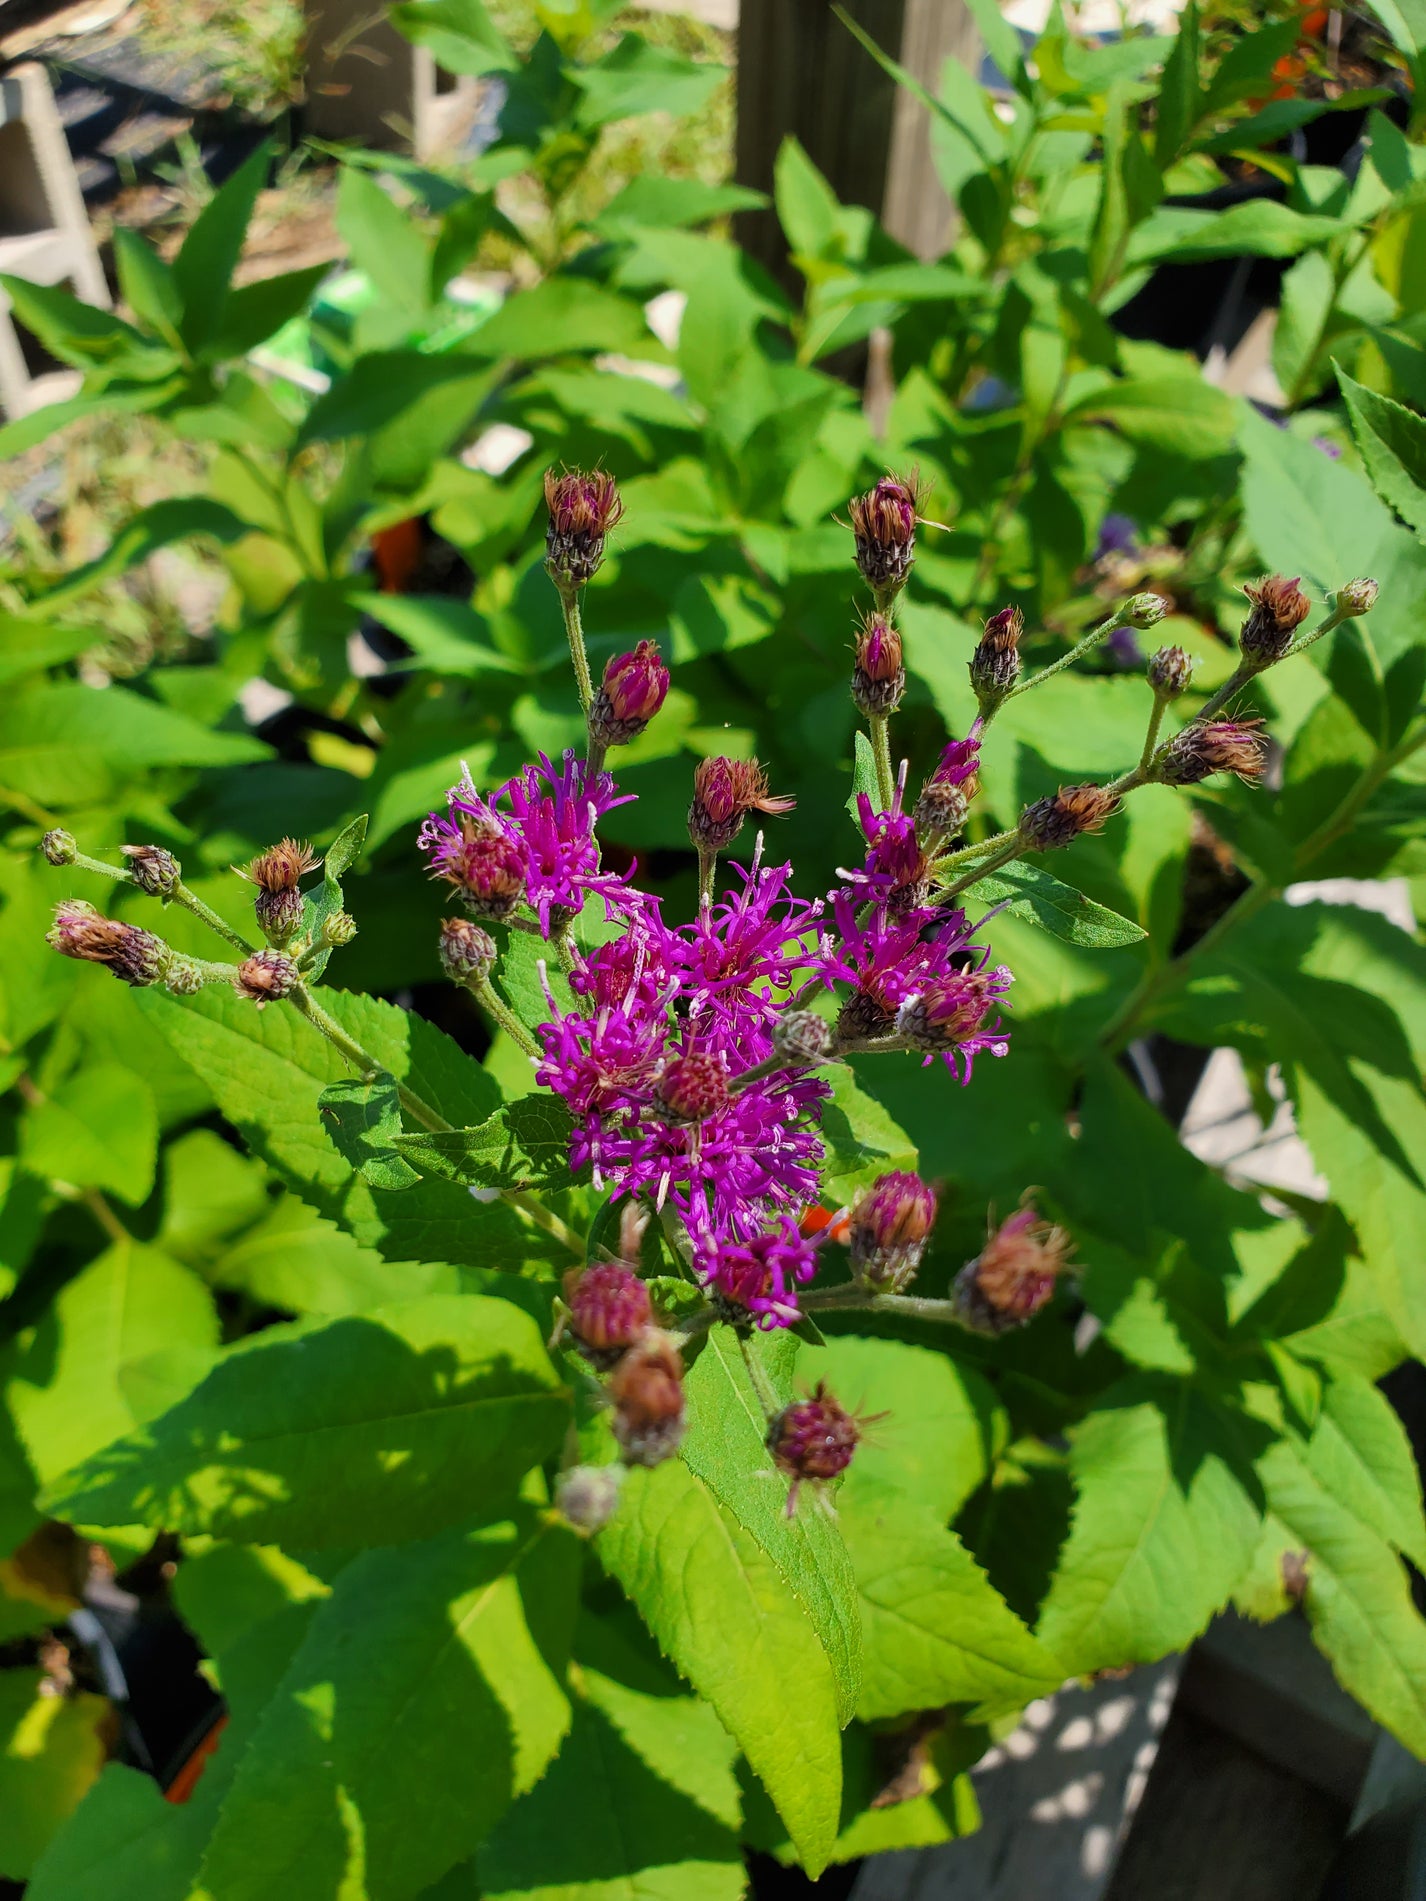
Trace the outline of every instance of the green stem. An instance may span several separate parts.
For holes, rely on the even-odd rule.
[[[298,984],[289,994],[289,1002],[364,1076],[372,1076],[385,1067],[338,1024],[315,999],[305,985]],[[434,1133],[452,1133],[454,1127],[429,1103],[398,1080],[396,1086],[401,1107],[428,1131]]]
[[[1137,770],[1141,773],[1148,772],[1157,744],[1168,701],[1156,693]]]
[[[973,866],[939,892],[942,900],[955,897],[992,871],[1022,855],[1025,848],[1017,831],[1005,846],[981,862]]]
[[[254,954],[258,948],[232,927],[216,912],[180,881],[172,892],[172,901],[181,905],[232,946],[248,955]]]
[[[889,717],[885,715],[868,714],[868,723],[876,773],[880,810],[885,813],[891,810],[895,792],[895,782],[892,769],[889,736]]]
[[[534,1225],[552,1237],[580,1260],[586,1258],[586,1249],[583,1240],[563,1219],[527,1192],[518,1190],[503,1190],[501,1198],[521,1213]]]
[[[1004,698],[1007,702],[1041,685],[1050,678],[1071,666],[1097,647],[1119,627],[1124,625],[1122,604],[1113,613],[1089,632],[1064,656],[1028,679],[1020,681]]]
[[[1018,838],[1018,828],[1012,828],[939,856],[933,860],[932,870],[940,871],[995,850]]]
[[[811,1290],[800,1295],[800,1305],[806,1311],[862,1310],[901,1318],[922,1320],[965,1327],[965,1322],[955,1303],[949,1300],[926,1297],[880,1293],[859,1283],[845,1283],[835,1286]]]
[[[560,596],[565,627],[582,710],[588,716],[593,697],[593,690],[583,631],[579,587],[557,584]]]
[[[505,1032],[526,1054],[538,1057],[541,1053],[540,1046],[533,1034],[508,1006],[495,990],[493,985],[487,980],[469,980],[467,987],[479,1006],[497,1028]]]
[[[699,846],[699,901],[700,909],[712,903],[716,874],[717,852]]]

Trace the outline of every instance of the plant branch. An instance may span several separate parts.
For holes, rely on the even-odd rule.
[[[565,627],[582,710],[588,717],[593,697],[593,690],[583,631],[579,588],[557,584]]]
[[[1126,624],[1123,614],[1129,602],[1125,602],[1081,639],[1067,654],[1029,678],[1021,681],[1006,694],[1002,705],[1039,686],[1052,677],[1071,666],[1097,647],[1115,631]]]

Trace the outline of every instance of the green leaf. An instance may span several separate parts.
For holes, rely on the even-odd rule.
[[[319,940],[325,923],[343,913],[344,901],[341,880],[359,857],[365,841],[368,827],[368,816],[363,814],[350,822],[327,849],[323,858],[323,880],[321,886],[307,896],[304,903],[304,928],[315,942]],[[309,983],[319,981],[325,971],[330,958],[330,950],[323,950],[306,965],[304,975]]]
[[[865,794],[875,810],[879,799],[875,757],[869,737],[858,728],[853,735],[854,755],[852,786],[846,802],[846,808],[854,823],[859,823],[858,798]]]
[[[838,1831],[840,1804],[840,1743],[836,1692],[828,1656],[785,1577],[756,1538],[680,1459],[629,1472],[617,1512],[596,1542],[601,1561],[630,1597],[664,1652],[715,1710],[767,1789],[812,1877],[825,1867]]]
[[[1128,441],[1191,460],[1208,459],[1224,454],[1233,444],[1237,412],[1230,397],[1204,383],[1198,376],[1172,376],[1124,379],[1081,397],[1066,410],[1063,420],[1066,425],[1090,420],[1108,422]]]
[[[1199,21],[1196,0],[1189,0],[1179,20],[1179,31],[1162,71],[1155,127],[1155,158],[1160,170],[1167,170],[1179,155],[1198,121],[1202,102],[1199,68]]]
[[[187,234],[173,264],[173,282],[183,309],[178,329],[186,345],[195,353],[203,349],[218,332],[227,311],[232,276],[238,262],[257,197],[265,182],[271,162],[271,147],[264,140],[206,205]]]
[[[415,1170],[469,1186],[523,1190],[533,1188],[548,1190],[572,1186],[569,1154],[572,1125],[568,1110],[559,1098],[539,1093],[504,1105],[480,1126],[443,1133],[419,1132],[395,1137],[394,1148]]]
[[[697,112],[727,76],[727,69],[717,64],[689,61],[655,45],[638,33],[626,33],[610,51],[592,64],[566,68],[568,76],[584,95],[576,114],[576,124],[592,130],[621,119],[654,112],[683,116]]]
[[[434,403],[447,441],[453,440],[474,415],[489,388],[489,369],[464,354],[433,356],[414,351],[392,350],[367,352],[312,405],[298,435],[298,448],[320,441],[336,441],[373,434],[394,423],[410,429],[418,404]]]
[[[432,672],[472,677],[491,672],[520,674],[524,668],[489,644],[490,627],[487,620],[466,603],[441,596],[401,595],[358,593],[351,596],[351,603],[412,647],[419,661]]]
[[[351,1165],[373,1187],[395,1191],[409,1186],[418,1179],[417,1171],[404,1161],[397,1149],[401,1134],[401,1110],[396,1081],[388,1072],[379,1071],[363,1079],[347,1079],[327,1085],[317,1100],[330,1140]]]
[[[1426,419],[1392,400],[1355,382],[1338,364],[1337,376],[1351,419],[1353,433],[1372,484],[1379,496],[1419,534],[1426,534]]]
[[[1159,261],[1179,264],[1240,255],[1288,257],[1340,234],[1343,225],[1337,219],[1300,213],[1272,199],[1255,199],[1216,213],[1163,205],[1144,220],[1129,239],[1126,267],[1131,270]]]
[[[112,1707],[106,1698],[85,1691],[69,1698],[40,1693],[45,1675],[37,1669],[0,1670],[0,1809],[7,1819],[0,1843],[0,1874],[20,1882],[30,1875],[40,1854],[77,1805],[102,1768],[106,1751],[102,1732]]]
[[[459,1871],[432,1901],[476,1901],[566,1901],[574,1894],[603,1901],[637,1895],[640,1901],[740,1901],[747,1877],[737,1837],[741,1806],[732,1767],[735,1748],[709,1705],[676,1691],[676,1683],[635,1655],[608,1657],[608,1642],[584,1649],[593,1619],[576,1636],[575,1702],[572,1729],[554,1764],[534,1790],[515,1805],[480,1850],[474,1867]]]
[[[622,235],[627,226],[685,228],[741,210],[762,208],[768,201],[764,193],[732,184],[712,185],[697,179],[646,174],[630,179],[593,222],[595,229],[606,235]]]
[[[1225,1602],[1253,1556],[1261,1515],[1242,1475],[1245,1459],[1231,1422],[1190,1386],[1145,1380],[1129,1383],[1071,1432],[1071,1465],[1078,1495],[1069,1539],[1062,1552],[1038,1626],[1040,1637],[1074,1675],[1154,1660],[1186,1645]]]
[[[74,598],[148,560],[154,553],[174,542],[206,535],[226,546],[252,533],[252,524],[209,496],[186,496],[157,502],[133,516],[115,536],[108,549],[94,560],[73,569],[46,591],[45,603],[48,610]],[[227,735],[211,734],[212,742],[255,749],[256,742]],[[123,692],[124,701],[133,704],[139,697],[112,686],[107,693]],[[267,756],[266,749],[248,751],[243,757]],[[93,692],[87,688],[74,691]]]
[[[6,685],[29,674],[59,666],[101,643],[104,635],[92,628],[69,627],[35,617],[0,612],[0,684]]]
[[[205,1376],[217,1352],[218,1326],[210,1295],[194,1274],[155,1248],[128,1241],[114,1244],[62,1288],[45,1316],[8,1346],[0,1365],[13,1415],[40,1481],[54,1480],[177,1401]]]
[[[122,225],[115,228],[112,241],[121,295],[140,321],[150,326],[171,342],[176,339],[176,328],[181,312],[181,301],[171,268],[137,231]]]
[[[406,0],[391,9],[391,20],[412,43],[429,48],[439,65],[449,72],[478,77],[497,72],[518,72],[520,60],[491,20],[481,0]]]
[[[463,348],[484,357],[508,357],[531,362],[546,357],[614,351],[666,360],[666,352],[650,330],[641,305],[584,277],[550,276],[531,289],[516,293],[471,334]]]
[[[165,377],[178,365],[171,351],[154,345],[115,313],[78,300],[61,288],[0,274],[0,289],[20,321],[56,359],[86,370],[100,367],[149,380]]]
[[[960,1542],[927,1507],[906,1496],[888,1492],[878,1497],[846,1491],[839,1509],[855,1566],[865,1634],[865,1677],[858,1712],[863,1720],[889,1718],[951,1703],[975,1706],[972,1721],[1009,1713],[1062,1684],[1066,1671],[1055,1657],[1018,1621]]]
[[[38,1176],[79,1187],[105,1189],[133,1207],[143,1204],[152,1189],[157,1155],[158,1121],[153,1094],[142,1079],[115,1065],[95,1064],[78,1071],[47,1096],[27,1108],[21,1127],[21,1152],[24,1166]]]
[[[270,276],[232,290],[227,299],[220,326],[204,348],[205,359],[218,362],[245,356],[305,311],[317,289],[332,268],[325,262],[291,272]]]
[[[1112,949],[1140,941],[1147,935],[1141,927],[1088,897],[1040,868],[1022,863],[1003,868],[978,879],[970,888],[977,903],[995,907],[1004,906],[1007,914],[1030,922],[1068,942],[1085,948]]]
[[[81,1523],[148,1524],[173,1530],[311,1547],[365,1544],[375,1528],[387,1543],[420,1538],[467,1515],[482,1497],[511,1491],[530,1466],[556,1449],[568,1419],[569,1404],[532,1318],[507,1301],[432,1295],[364,1316],[270,1329],[228,1354],[190,1397],[53,1488],[51,1508]]]
[[[333,1895],[360,1892],[398,1901],[419,1895],[473,1850],[512,1801],[538,1782],[568,1729],[571,1710],[563,1687],[579,1572],[574,1536],[529,1513],[512,1522],[453,1531],[424,1545],[365,1553],[343,1567],[330,1597],[320,1605],[240,1765],[200,1871],[198,1890],[231,1901],[268,1901],[277,1894]]]
[[[821,1187],[822,1198],[830,1208],[850,1200],[857,1189],[867,1186],[880,1175],[895,1170],[915,1170],[919,1153],[909,1136],[901,1129],[879,1101],[860,1088],[853,1070],[839,1063],[823,1072],[833,1091],[822,1112],[821,1131],[827,1157]]]
[[[337,224],[356,267],[367,274],[386,303],[418,322],[431,310],[431,245],[418,223],[399,207],[378,181],[363,170],[350,165],[343,170],[338,187]]]
[[[245,1292],[261,1305],[301,1316],[309,1314],[336,1316],[362,1313],[406,1299],[464,1291],[466,1271],[443,1263],[389,1262],[325,1220],[294,1195],[285,1196],[270,1213],[203,1269],[211,1284]],[[526,1284],[511,1278],[509,1296],[514,1299]]]

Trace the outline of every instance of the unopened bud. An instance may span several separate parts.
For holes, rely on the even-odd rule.
[[[796,805],[792,797],[770,795],[766,773],[755,759],[744,761],[717,757],[701,760],[695,771],[693,799],[687,816],[691,841],[701,853],[720,853],[739,834],[748,811],[758,810],[770,815],[783,815]]]
[[[857,566],[882,603],[903,587],[914,559],[914,539],[920,499],[917,484],[886,475],[868,493],[852,499],[848,507],[855,537]]]
[[[864,715],[883,717],[895,710],[904,692],[906,680],[901,636],[893,624],[878,611],[866,618],[856,635],[852,690],[853,701]]]
[[[440,960],[445,974],[457,983],[483,982],[493,968],[497,957],[497,947],[492,937],[479,925],[467,918],[445,919],[441,926],[439,944]]]
[[[344,911],[329,915],[323,922],[321,933],[322,944],[331,948],[340,948],[350,944],[358,933],[358,927],[354,918]]]
[[[605,668],[602,682],[590,706],[588,721],[591,740],[604,748],[625,744],[640,736],[663,705],[671,679],[654,640],[641,640],[632,651],[612,659]]]
[[[657,1101],[662,1112],[669,1121],[691,1124],[700,1122],[726,1109],[730,1097],[729,1080],[725,1060],[721,1053],[694,1051],[671,1059],[666,1065],[657,1085]]]
[[[935,1218],[937,1205],[934,1191],[914,1172],[892,1172],[878,1178],[853,1204],[848,1229],[851,1262],[854,1272],[874,1285],[898,1292],[911,1282],[920,1264]]]
[[[948,743],[936,768],[924,785],[912,815],[915,832],[920,840],[952,836],[963,825],[969,804],[979,789],[978,771],[980,759],[982,720],[977,718],[965,739]]]
[[[603,1371],[609,1369],[643,1334],[653,1322],[652,1308],[647,1287],[634,1270],[622,1261],[602,1261],[581,1269],[571,1269],[564,1279],[564,1292],[570,1315],[570,1329],[585,1356]]]
[[[682,1356],[667,1334],[652,1328],[623,1354],[607,1388],[614,1407],[613,1430],[626,1462],[652,1467],[675,1454],[683,1438],[685,1409]]]
[[[557,475],[552,467],[544,475],[544,494],[549,515],[546,566],[556,585],[575,589],[587,583],[602,564],[607,533],[621,518],[623,509],[614,477],[603,471],[566,471]]]
[[[1032,1205],[1019,1210],[990,1235],[980,1256],[963,1268],[953,1284],[951,1297],[963,1325],[983,1334],[999,1334],[1026,1323],[1050,1301],[1058,1278],[1066,1264],[1068,1237],[1063,1230],[1043,1220]]]
[[[986,622],[983,634],[969,662],[971,683],[983,713],[995,709],[1011,691],[1019,678],[1023,664],[1018,648],[1024,625],[1023,614],[1018,607],[1010,606],[1000,610]]]
[[[1065,788],[1032,804],[1022,812],[1019,830],[1028,849],[1042,851],[1067,847],[1079,835],[1100,831],[1108,817],[1118,810],[1120,800],[1099,785],[1083,784]]]
[[[798,1488],[803,1482],[826,1483],[838,1478],[850,1464],[862,1434],[856,1420],[827,1389],[820,1381],[808,1398],[790,1404],[771,1422],[766,1443],[777,1467],[793,1481],[788,1510],[794,1509]]]
[[[831,1052],[833,1041],[832,1028],[825,1018],[810,1010],[791,1009],[782,1011],[775,1020],[772,1029],[773,1051],[787,1063],[811,1065],[824,1061]]]
[[[1298,580],[1272,574],[1244,587],[1244,592],[1252,605],[1240,633],[1240,650],[1243,660],[1256,671],[1280,661],[1291,645],[1296,630],[1311,611],[1311,602],[1299,587]]]
[[[968,971],[902,1003],[895,1018],[896,1032],[927,1053],[947,1051],[969,1039],[981,1028],[996,998],[989,976],[979,971]]]
[[[239,993],[253,1001],[261,1008],[268,1002],[285,998],[299,982],[300,974],[294,961],[275,950],[269,949],[254,953],[237,966],[234,978],[235,986]]]
[[[254,911],[259,928],[272,944],[282,946],[298,933],[303,924],[305,915],[305,902],[302,892],[295,888],[273,891],[258,889],[254,900]]]
[[[1379,586],[1374,579],[1362,577],[1349,582],[1337,592],[1335,599],[1336,609],[1339,615],[1345,618],[1352,618],[1362,616],[1370,612],[1378,600]]]
[[[622,1464],[615,1463],[602,1466],[576,1466],[560,1474],[555,1483],[555,1506],[568,1524],[582,1535],[591,1536],[603,1529],[611,1520],[617,1508],[627,1470]]]
[[[1184,786],[1197,784],[1215,773],[1234,773],[1243,783],[1252,784],[1261,779],[1265,766],[1266,741],[1261,720],[1240,721],[1211,721],[1187,726],[1172,739],[1159,762],[1158,773],[1165,783]]]
[[[164,977],[164,987],[171,994],[181,997],[193,996],[204,987],[205,981],[203,973],[197,964],[189,959],[175,956],[170,963]]]
[[[1149,591],[1132,596],[1121,611],[1119,617],[1122,624],[1137,630],[1146,630],[1158,624],[1169,612],[1170,604],[1166,599]]]
[[[1179,698],[1191,683],[1194,661],[1182,647],[1167,646],[1156,651],[1147,664],[1147,679],[1157,698],[1167,701]]]
[[[153,934],[102,915],[91,905],[82,901],[69,901],[56,906],[55,923],[47,934],[47,943],[62,955],[107,966],[116,976],[133,987],[146,987],[163,978],[174,956],[169,945]]]
[[[74,863],[77,857],[77,842],[71,833],[61,828],[56,828],[46,832],[41,839],[40,849],[50,866],[63,867]]]
[[[135,885],[150,896],[169,898],[180,881],[181,871],[179,863],[166,849],[151,845],[123,846],[121,851],[129,860],[129,868]]]

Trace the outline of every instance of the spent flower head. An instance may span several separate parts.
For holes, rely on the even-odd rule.
[[[1070,1241],[1064,1230],[1043,1219],[1033,1205],[1026,1205],[989,1233],[983,1252],[961,1270],[953,1286],[952,1297],[962,1323],[974,1331],[995,1335],[1025,1324],[1049,1302],[1067,1262]]]
[[[1290,579],[1273,574],[1243,587],[1251,608],[1240,633],[1240,650],[1244,664],[1258,671],[1282,659],[1291,645],[1297,629],[1311,611],[1311,601],[1301,589],[1297,578]]]
[[[173,955],[169,946],[154,934],[103,915],[87,902],[72,899],[56,906],[54,923],[46,937],[50,946],[64,956],[105,965],[123,981],[133,987],[145,987],[159,981],[169,968]]]
[[[614,477],[604,471],[566,470],[558,473],[552,468],[545,472],[544,492],[548,513],[546,565],[553,581],[562,588],[578,589],[587,583],[602,565],[606,536],[622,517],[623,507]]]
[[[1064,848],[1081,835],[1101,831],[1108,818],[1119,809],[1120,799],[1105,788],[1094,784],[1082,784],[1065,788],[1026,807],[1021,816],[1020,831],[1028,849],[1040,851]]]
[[[1266,764],[1266,737],[1261,719],[1246,720],[1216,720],[1192,724],[1175,735],[1164,750],[1157,770],[1166,784],[1192,786],[1217,773],[1233,773],[1246,785],[1260,781]]]

